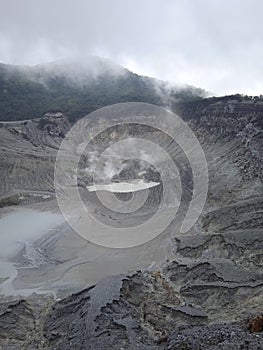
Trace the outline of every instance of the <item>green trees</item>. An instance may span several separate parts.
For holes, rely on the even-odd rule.
[[[68,78],[67,71],[56,73],[34,67],[23,67],[0,64],[0,121],[31,119],[39,117],[48,112],[60,111],[68,115],[72,121],[81,117],[99,108],[110,104],[135,101],[146,102],[161,105],[166,105],[166,99],[185,100],[199,99],[204,90],[187,87],[183,89],[172,90],[163,83],[150,78],[140,76],[125,70],[120,74],[115,74],[105,71],[95,78],[86,76],[79,82]],[[164,95],[167,97],[163,99]]]

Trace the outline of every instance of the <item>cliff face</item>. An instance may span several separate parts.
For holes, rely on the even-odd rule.
[[[262,157],[263,151],[262,147],[263,103],[260,99],[243,99],[240,101],[234,96],[226,100],[222,98],[218,100],[209,99],[194,103],[190,103],[186,105],[181,105],[174,109],[185,119],[189,121],[191,126],[197,133],[199,139],[203,141],[207,141],[213,144],[217,142],[225,143],[230,142],[235,142],[237,150],[232,157],[235,163],[242,171],[242,176],[248,178],[258,177],[262,180]]]
[[[45,115],[41,118],[19,122],[0,122],[0,129],[1,146],[0,155],[0,175],[2,180],[0,186],[0,199],[5,203],[18,204],[24,201],[18,198],[32,199],[32,193],[54,193],[53,182],[54,165],[57,151],[62,140],[70,125],[68,118],[59,113]]]
[[[263,207],[262,170],[263,139],[262,135],[263,103],[257,100],[211,99],[174,106],[174,110],[186,120],[202,144],[208,162],[209,178],[209,188],[207,202],[203,213],[194,229],[184,235],[176,235],[172,241],[173,257],[158,266],[133,273],[106,278],[95,286],[56,302],[46,298],[32,297],[27,300],[2,304],[0,331],[0,343],[7,347],[34,349],[213,349],[258,349],[263,347],[262,328],[258,327],[256,332],[252,332],[247,320],[256,320],[262,314],[263,296],[262,252],[263,246],[262,228],[263,224],[262,211]],[[6,180],[1,189],[1,195],[11,194],[13,190],[28,192],[41,186],[41,190],[53,192],[52,183],[52,168],[55,155],[63,134],[69,126],[65,116],[56,122],[60,127],[39,129],[39,123],[18,126],[9,124],[2,125],[1,176]],[[22,156],[25,162],[17,163],[11,177],[3,172],[14,163],[13,152]],[[31,170],[32,181],[25,182],[22,189],[19,177],[26,173]],[[44,171],[35,166],[36,161],[43,165]],[[12,320],[16,320],[16,328],[10,327]],[[127,166],[122,176],[129,176]],[[184,180],[190,174],[185,169]],[[185,201],[191,191],[186,191]],[[21,132],[12,131],[19,128]]]

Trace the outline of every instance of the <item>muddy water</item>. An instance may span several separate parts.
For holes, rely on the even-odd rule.
[[[32,242],[40,237],[54,227],[62,223],[64,220],[62,216],[58,214],[47,212],[40,212],[32,210],[19,210],[19,211],[5,215],[0,220],[0,281],[2,278],[2,282],[0,285],[0,294],[15,294],[12,285],[12,281],[16,278],[17,274],[16,264],[12,263],[12,259],[27,243]]]
[[[0,218],[0,296],[20,295],[25,296],[35,293],[50,293],[58,295],[76,292],[98,282],[102,279],[112,275],[147,267],[157,262],[166,260],[174,252],[169,232],[164,238],[161,234],[154,240],[144,245],[129,249],[113,249],[95,245],[79,236],[64,220],[62,215],[46,212],[47,208],[43,205],[43,212],[39,205],[37,209],[27,210],[20,208],[15,208],[16,212],[6,214]],[[166,214],[164,211],[160,218],[152,223],[153,232],[158,225],[160,220],[166,221]],[[131,222],[136,222],[136,218],[131,217]],[[26,249],[21,251],[22,247]]]
[[[53,213],[45,212],[39,212],[31,210],[24,211],[20,211],[6,215],[0,219],[0,260],[11,256],[17,253],[24,245],[27,241],[36,239],[51,228],[58,224],[62,223],[64,221],[61,215]]]

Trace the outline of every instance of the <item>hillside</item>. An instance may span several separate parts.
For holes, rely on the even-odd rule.
[[[50,211],[59,212],[54,185],[54,175],[57,153],[73,122],[84,114],[108,103],[128,101],[145,101],[169,106],[190,126],[203,148],[208,166],[209,180],[207,198],[203,212],[194,226],[186,234],[179,234],[179,224],[193,194],[193,176],[190,163],[178,148],[177,143],[159,129],[152,130],[121,113],[122,125],[109,126],[110,119],[106,113],[98,119],[106,128],[87,148],[77,173],[65,171],[65,179],[77,176],[79,192],[90,213],[100,222],[117,229],[123,224],[129,227],[148,220],[160,206],[163,211],[157,221],[165,220],[165,209],[175,210],[169,199],[178,196],[178,182],[171,175],[169,164],[159,156],[156,169],[161,169],[169,180],[169,198],[162,204],[163,185],[152,189],[141,209],[131,212],[120,212],[102,205],[94,192],[85,191],[91,179],[86,169],[93,170],[94,155],[100,154],[111,145],[131,136],[154,142],[167,152],[177,164],[183,189],[181,206],[174,220],[158,237],[134,249],[104,248],[83,239],[66,222],[25,245],[19,253],[9,258],[15,267],[14,277],[4,270],[0,277],[0,348],[13,349],[84,349],[99,350],[140,349],[144,350],[193,349],[261,349],[263,345],[262,288],[263,284],[262,263],[263,158],[263,98],[238,95],[203,98],[203,91],[193,88],[181,90],[168,88],[166,84],[146,77],[141,77],[111,63],[94,59],[91,64],[80,66],[60,63],[31,67],[1,66],[2,90],[1,110],[0,135],[0,199],[1,215],[30,208],[42,212]],[[141,173],[141,164],[133,157],[115,176],[114,181],[135,178]],[[156,170],[144,163],[144,176],[150,181],[159,181]],[[6,294],[1,289],[9,283],[18,295]],[[88,119],[88,128],[97,122],[95,111]],[[71,145],[74,158],[80,144],[78,139]],[[141,147],[136,144],[133,149],[140,155]],[[151,114],[151,118],[161,121],[158,114]],[[37,294],[19,294],[35,290]],[[76,209],[72,200],[72,215]],[[151,231],[155,228],[156,220],[151,225]],[[117,195],[125,201],[128,197]]]
[[[14,297],[0,305],[1,316],[0,341],[7,348],[38,348],[40,341],[42,349],[142,349],[146,350],[185,349],[262,349],[262,197],[262,127],[263,105],[261,99],[231,96],[175,104],[174,108],[189,124],[201,143],[208,163],[209,177],[209,189],[205,208],[196,226],[185,235],[176,236],[176,225],[171,227],[171,236],[167,240],[161,235],[157,241],[138,247],[133,251],[112,250],[114,257],[108,257],[104,250],[83,241],[71,231],[61,230],[48,238],[44,236],[32,246],[33,252],[42,254],[41,264],[36,266],[27,257],[28,252],[23,251],[23,258],[14,285],[29,288],[33,285],[45,290],[66,288],[68,281],[76,283],[74,293],[67,289],[56,302],[47,295],[36,295],[26,298]],[[3,123],[0,129],[1,151],[1,197],[16,196],[20,205],[43,199],[46,195],[54,199],[53,176],[56,154],[64,134],[70,126],[67,116],[58,113],[26,122]],[[92,209],[101,220],[120,220],[120,214],[101,208],[91,196]],[[176,158],[176,145],[156,131],[150,135]],[[145,256],[150,257],[146,269],[133,268],[134,272],[127,274],[127,262],[132,257],[136,261]],[[154,265],[150,264],[153,256],[156,260],[163,251],[169,257]],[[189,186],[186,166],[181,179],[185,186]],[[127,218],[133,222],[137,222],[138,216],[134,213]],[[153,192],[154,203],[159,204],[159,193]],[[143,130],[133,129],[131,133],[140,136]],[[44,206],[51,208],[52,201],[45,199]],[[95,273],[97,279],[93,286],[89,285]],[[172,185],[169,192],[176,193]],[[143,135],[147,138],[147,129]],[[109,277],[120,272],[125,273]]]
[[[164,82],[135,74],[105,59],[94,57],[89,57],[84,61],[80,62],[72,61],[60,61],[33,66],[16,66],[4,64],[0,64],[0,120],[5,121],[32,119],[40,116],[47,112],[59,111],[68,115],[71,122],[101,107],[116,103],[136,101],[164,105],[173,101],[186,101],[199,99],[206,95],[204,90],[188,86],[180,88],[176,87],[170,87]]]

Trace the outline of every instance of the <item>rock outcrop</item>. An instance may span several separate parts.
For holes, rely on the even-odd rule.
[[[175,235],[173,241],[173,256],[161,264],[131,273],[109,277],[93,286],[54,302],[49,297],[33,296],[25,300],[12,300],[0,305],[0,348],[7,349],[132,349],[201,349],[263,349],[262,315],[263,311],[263,273],[262,269],[263,227],[262,151],[263,143],[262,133],[263,105],[259,100],[212,99],[178,106],[177,110],[187,121],[202,144],[207,159],[210,179],[207,202],[203,213],[195,227],[185,235]],[[45,191],[52,193],[52,168],[55,156],[63,135],[69,127],[66,117],[57,118],[46,116],[48,122],[32,121],[20,124],[1,124],[1,177],[6,180],[1,185],[1,197],[6,197],[16,192]],[[188,180],[189,172],[184,168],[184,183],[189,185],[184,197],[186,201],[191,193],[191,184]],[[129,165],[124,168],[122,175],[127,178]]]

